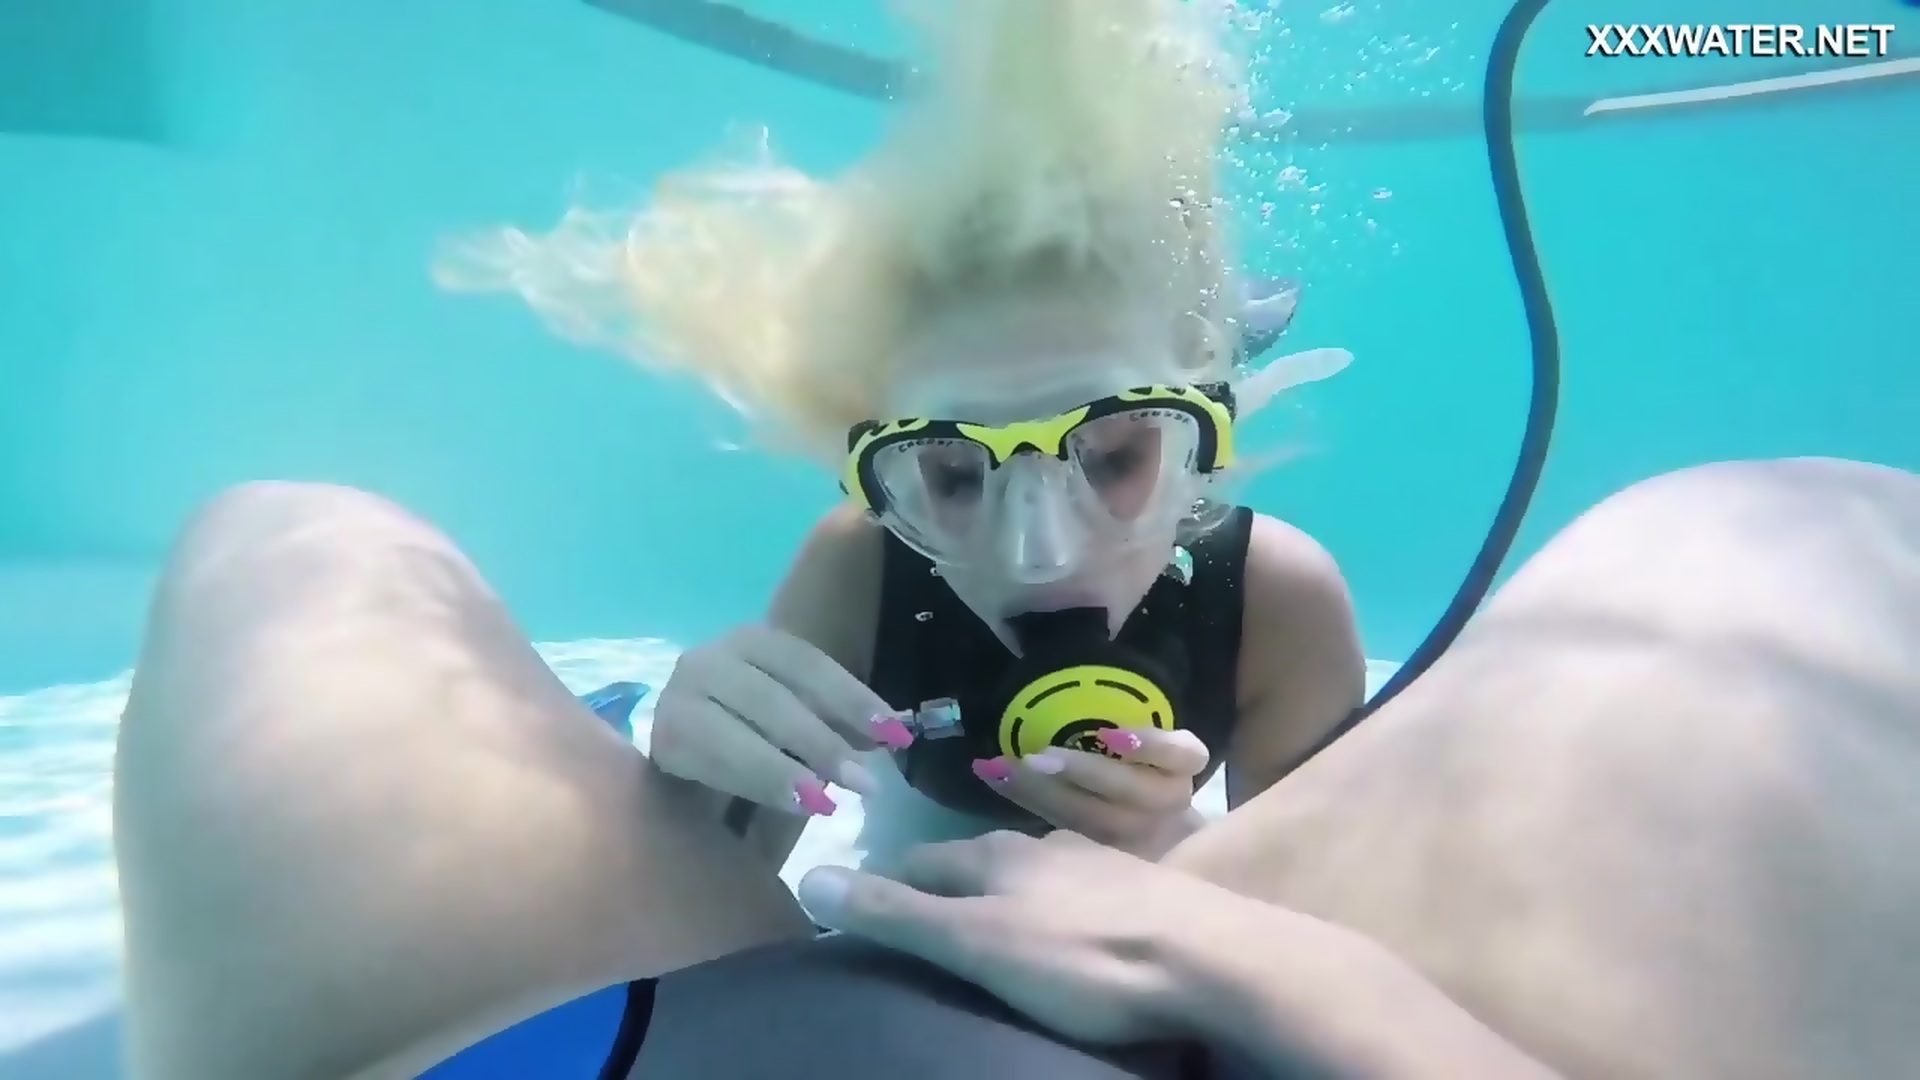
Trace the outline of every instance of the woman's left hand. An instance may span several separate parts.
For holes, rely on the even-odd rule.
[[[1192,806],[1196,779],[1205,771],[1210,761],[1207,747],[1192,732],[1109,728],[1096,733],[1101,743],[1113,756],[1053,746],[1020,759],[998,758],[975,761],[974,773],[1006,797],[1052,825],[1148,859],[1157,859],[1195,829],[1200,821]]]
[[[923,845],[907,852],[892,880],[838,867],[820,867],[803,878],[797,891],[810,916],[824,925],[918,956],[987,990],[1036,1021],[1071,1038],[1092,1042],[1131,1042],[1177,1034],[1186,994],[1180,958],[1201,950],[1187,936],[1213,936],[1230,943],[1270,909],[1203,881],[1066,832],[1039,838],[1002,830],[969,840]]]
[[[1061,831],[1040,839],[1004,830],[969,840],[926,845],[908,851],[894,881],[839,867],[816,868],[799,882],[799,899],[817,922],[932,962],[992,994],[1040,1024],[1082,1043],[1119,1043],[1181,1038],[1239,1051],[1265,1075],[1518,1078],[1551,1080],[1556,1074],[1482,1025],[1397,957],[1349,930],[1243,896],[1169,868]]]

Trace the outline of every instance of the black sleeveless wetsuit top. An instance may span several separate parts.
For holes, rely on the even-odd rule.
[[[1181,704],[1176,724],[1193,732],[1207,745],[1213,759],[1202,783],[1221,763],[1237,718],[1237,678],[1242,628],[1244,566],[1253,519],[1252,511],[1241,507],[1189,545],[1193,573],[1185,585],[1171,574],[1163,574],[1121,628],[1115,642],[1154,659],[1175,680]],[[869,686],[895,709],[910,710],[940,698],[966,699],[968,689],[999,684],[1015,657],[934,571],[934,565],[888,532],[885,543],[879,613]],[[979,782],[968,774],[956,785],[951,777],[924,777],[925,769],[968,771],[970,756],[960,747],[920,738],[913,747],[895,756],[905,777],[917,787],[932,778],[940,789],[962,791]],[[983,789],[980,798],[955,807],[1012,826],[1035,824],[1022,809]]]

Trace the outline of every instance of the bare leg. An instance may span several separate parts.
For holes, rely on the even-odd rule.
[[[1630,488],[1574,523],[1518,573],[1430,674],[1322,757],[1173,854],[1171,861],[1238,889],[1366,931],[1424,970],[1485,1021],[1575,1077],[1719,1080],[1920,1076],[1920,672],[1920,476],[1825,459],[1699,467]]]
[[[127,926],[129,1056],[140,1080],[239,1080],[403,1076],[520,1019],[607,984],[670,970],[810,928],[774,874],[721,830],[709,799],[664,776],[577,703],[546,668],[470,565],[443,536],[384,501],[348,490],[300,485],[257,485],[222,497],[186,531],[159,589],[119,740],[115,797],[116,840]]]

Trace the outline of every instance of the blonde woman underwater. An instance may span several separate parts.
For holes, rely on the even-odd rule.
[[[1344,587],[1324,552],[1284,524],[1206,499],[1232,467],[1233,427],[1274,385],[1234,370],[1247,319],[1211,206],[1221,120],[1235,108],[1230,66],[1177,0],[968,0],[932,26],[928,82],[873,157],[828,183],[766,165],[673,176],[633,220],[572,216],[544,237],[505,231],[456,262],[457,284],[514,288],[565,332],[702,376],[772,434],[831,463],[850,497],[807,541],[765,620],[686,654],[659,700],[649,761],[559,685],[468,561],[435,530],[388,502],[335,487],[264,483],[221,495],[186,529],[159,587],[120,738],[114,820],[126,919],[128,1064],[138,1080],[444,1076],[1080,1078],[1237,1076],[1768,1078],[1920,1076],[1910,1016],[1920,997],[1920,795],[1920,480],[1889,468],[1820,460],[1712,465],[1644,482],[1601,503],[1530,559],[1429,672],[1333,748],[1290,771],[1359,701],[1363,670]],[[882,747],[922,793],[1000,829],[914,848],[880,874],[816,869],[793,898],[775,875],[801,825],[875,772]],[[1017,692],[1077,668],[1100,668],[1127,692],[1052,712]],[[1193,786],[1224,758],[1233,811],[1210,825],[1189,816]]]

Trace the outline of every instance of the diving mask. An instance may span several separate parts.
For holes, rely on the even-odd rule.
[[[996,426],[953,420],[915,418],[857,424],[851,431],[842,489],[908,544],[938,565],[1006,571],[1025,585],[1062,581],[1081,568],[1089,552],[1156,539],[1188,513],[1210,477],[1233,463],[1234,396],[1227,383],[1192,386],[1155,385],[1126,390],[1049,417]]]

